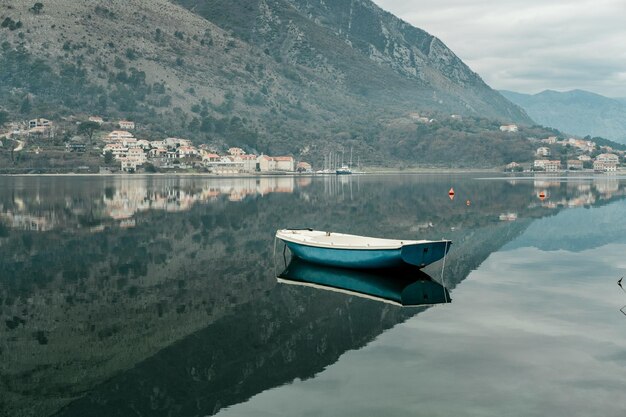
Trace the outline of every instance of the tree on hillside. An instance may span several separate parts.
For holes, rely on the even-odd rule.
[[[79,134],[84,135],[88,137],[89,141],[91,141],[95,132],[96,131],[100,129],[100,125],[96,122],[90,121],[86,121],[88,122],[83,122],[79,125],[77,130]]]
[[[109,165],[114,161],[114,157],[112,152],[111,151],[107,151],[104,156],[104,161],[106,165]]]
[[[41,2],[37,2],[32,6],[30,10],[34,13],[36,14],[40,14],[44,6]]]
[[[26,115],[28,115],[32,110],[32,105],[30,101],[29,97],[25,97],[20,107],[20,113]]]
[[[9,118],[9,114],[5,111],[0,111],[0,128],[2,127],[8,122]]]

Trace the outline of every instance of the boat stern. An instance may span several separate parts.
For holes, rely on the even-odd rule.
[[[442,240],[440,241],[430,241],[406,245],[403,246],[401,250],[401,256],[403,261],[409,264],[422,268],[443,258],[449,250],[452,243],[450,240]]]

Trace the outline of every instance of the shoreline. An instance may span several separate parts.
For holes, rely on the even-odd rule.
[[[626,175],[626,171],[608,173],[604,172],[600,173],[592,171],[567,171],[551,173],[541,172],[524,172],[516,173],[504,172],[498,169],[480,168],[415,168],[406,170],[390,169],[384,169],[353,173],[346,177],[359,176],[388,175],[444,175],[467,174],[486,174],[497,175],[502,178],[554,178],[552,179],[571,177],[620,177]],[[265,173],[236,173],[226,175],[200,172],[169,172],[147,173],[127,173],[123,172],[111,173],[71,173],[22,173],[0,174],[0,177],[121,177],[125,178],[142,177],[195,177],[218,178],[252,178],[275,177],[336,177],[339,175],[332,173],[321,174],[317,173],[279,172]]]
[[[146,172],[136,173],[119,172],[113,173],[91,173],[70,172],[66,173],[0,173],[0,177],[126,177],[130,178],[138,176],[198,176],[216,178],[274,177],[293,176],[304,177],[333,177],[338,175],[334,173],[306,173],[288,172],[248,173],[218,174],[202,172],[162,172],[150,173]],[[363,172],[353,172],[350,176],[377,175],[398,175],[421,174],[451,174],[474,173],[501,173],[500,170],[487,168],[413,168],[411,169],[379,169]]]

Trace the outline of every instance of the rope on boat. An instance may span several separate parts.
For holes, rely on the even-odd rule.
[[[274,272],[274,276],[278,276],[276,266],[276,247],[277,237],[275,234],[274,238],[273,253]]]
[[[445,284],[444,273],[448,248],[449,242],[447,239],[446,242],[444,250],[444,255],[442,267],[441,276],[441,281],[444,288],[444,299],[446,303],[449,301],[448,298],[446,291],[447,289]]]

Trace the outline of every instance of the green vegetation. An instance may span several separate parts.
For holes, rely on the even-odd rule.
[[[44,5],[40,2],[36,2],[31,8],[30,10],[35,14],[40,14],[42,11],[44,7]]]
[[[381,48],[383,35],[375,30],[376,22],[396,19],[375,9],[357,6],[351,47],[333,31],[346,25],[343,19],[350,2],[333,2],[331,15],[316,6],[311,10],[324,18],[315,24],[298,9],[304,5],[300,0],[278,0],[270,6],[280,19],[292,22],[293,33],[268,20],[265,35],[250,37],[251,26],[260,16],[257,2],[211,0],[201,4],[195,0],[180,0],[181,4],[231,32],[223,32],[212,26],[203,28],[173,24],[148,25],[143,35],[148,47],[129,44],[123,34],[95,33],[102,38],[100,45],[75,37],[58,40],[59,58],[38,49],[31,33],[24,41],[11,34],[0,48],[0,100],[11,121],[42,117],[57,121],[73,116],[85,121],[87,115],[100,115],[110,119],[130,119],[142,127],[137,133],[143,138],[182,137],[220,149],[238,145],[250,153],[290,154],[321,167],[326,155],[352,151],[366,167],[491,167],[532,160],[534,147],[526,138],[549,136],[549,129],[522,127],[519,133],[500,133],[498,125],[524,118],[471,74],[461,62],[452,62],[449,68],[430,68],[457,83],[460,76],[465,87],[454,94],[426,81],[416,83],[414,76],[405,74],[408,68],[432,65],[419,56],[433,38],[417,29],[387,35],[400,42],[403,35],[413,45],[411,63],[374,64],[363,52],[368,44]],[[115,3],[88,9],[90,19],[105,19],[104,28],[126,23],[127,17]],[[79,134],[93,140],[96,127],[85,123],[67,130],[66,135]],[[477,115],[451,120],[450,113],[461,113],[468,108],[460,103],[471,103]],[[436,120],[425,125],[407,116],[416,111]],[[48,51],[54,51],[55,41],[51,39]],[[162,15],[145,15],[146,21]],[[507,120],[500,120],[499,114],[507,114]],[[295,7],[279,8],[287,2]],[[451,71],[458,75],[444,75]]]
[[[77,133],[80,134],[87,136],[90,141],[93,139],[93,135],[96,131],[100,129],[100,124],[96,122],[88,121],[87,122],[83,122],[78,126]]]
[[[1,28],[7,28],[12,31],[19,29],[23,26],[22,22],[20,21],[15,21],[10,17],[6,17],[2,22],[0,25]]]

